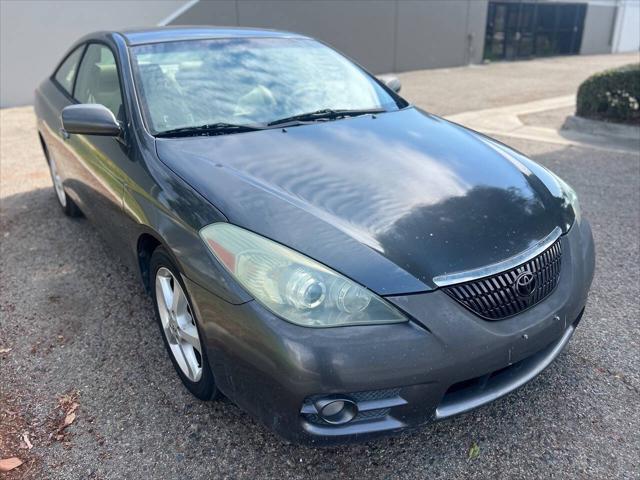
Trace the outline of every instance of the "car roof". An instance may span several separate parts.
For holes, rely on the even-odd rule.
[[[128,29],[116,32],[124,37],[127,44],[131,46],[144,44],[203,39],[230,38],[263,38],[267,37],[276,38],[309,38],[296,33],[257,28],[237,27],[193,26],[179,26],[177,27],[166,27],[144,28]]]

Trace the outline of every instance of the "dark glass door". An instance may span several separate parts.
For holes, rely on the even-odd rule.
[[[533,56],[535,52],[535,26],[536,14],[535,5],[531,4],[520,4],[518,15],[518,24],[515,42],[517,42],[516,58],[527,58]]]
[[[580,47],[586,10],[586,4],[544,4],[509,1],[489,2],[486,32],[484,58],[491,60],[511,60],[540,56],[578,54]]]
[[[517,53],[519,41],[521,35],[519,27],[519,14],[520,4],[506,4],[506,17],[505,26],[504,43],[505,59],[510,60],[517,58]]]

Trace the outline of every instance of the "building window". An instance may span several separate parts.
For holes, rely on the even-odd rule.
[[[485,60],[509,60],[554,55],[566,55],[579,53],[586,11],[586,4],[568,3],[547,4],[504,2],[490,2],[488,8],[484,55]]]

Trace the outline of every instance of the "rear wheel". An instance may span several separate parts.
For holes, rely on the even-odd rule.
[[[61,177],[58,172],[57,165],[54,158],[46,152],[45,153],[47,154],[50,172],[54,188],[58,202],[66,216],[77,217],[82,215],[81,211],[73,201],[65,192]]]
[[[154,252],[151,259],[152,291],[156,315],[168,353],[177,372],[183,383],[191,393],[201,400],[208,400],[213,398],[217,395],[217,391],[212,373],[209,365],[203,340],[194,311],[178,270],[163,247],[158,247]]]

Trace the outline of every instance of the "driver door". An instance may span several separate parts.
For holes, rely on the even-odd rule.
[[[80,197],[82,211],[89,217],[111,246],[119,253],[129,252],[124,240],[123,223],[124,219],[123,202],[124,185],[128,176],[127,172],[131,167],[132,161],[129,157],[129,149],[125,140],[126,134],[120,137],[109,137],[90,135],[71,134],[63,132],[68,153],[68,162],[73,165],[75,189]],[[125,127],[126,121],[118,67],[113,52],[106,44],[92,43],[87,46],[78,71],[73,94],[75,100],[81,103],[98,103],[108,108]]]

